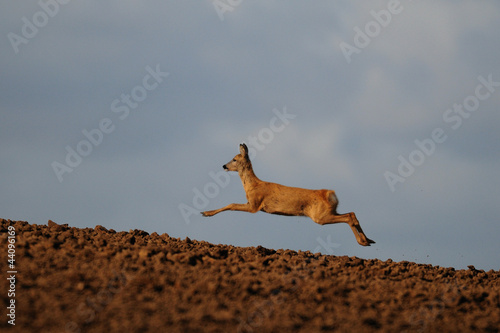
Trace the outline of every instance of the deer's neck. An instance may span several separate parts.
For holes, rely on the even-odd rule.
[[[249,165],[245,167],[238,171],[240,177],[245,191],[257,185],[260,181],[260,179],[256,176],[254,172],[251,164],[249,164]]]

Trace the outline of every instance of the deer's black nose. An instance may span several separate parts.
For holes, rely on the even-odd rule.
[[[223,169],[226,170],[228,169],[226,165],[223,165]]]

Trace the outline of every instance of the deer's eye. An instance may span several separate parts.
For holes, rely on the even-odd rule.
[[[236,159],[233,159],[233,162],[236,162]]]

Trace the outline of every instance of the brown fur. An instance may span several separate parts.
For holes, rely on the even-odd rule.
[[[351,228],[355,236],[357,241],[360,245],[367,246],[375,242],[367,238],[362,229],[354,213],[338,214],[336,210],[338,202],[335,192],[332,190],[313,190],[286,186],[274,183],[262,181],[254,174],[251,162],[248,155],[248,147],[243,143],[240,147],[240,154],[236,155],[233,160],[222,166],[227,171],[237,171],[242,181],[248,202],[245,204],[230,204],[222,208],[215,210],[202,212],[202,216],[212,216],[225,210],[242,211],[253,213],[260,211],[273,214],[292,216],[308,216],[315,222],[322,225],[337,223],[347,223]]]

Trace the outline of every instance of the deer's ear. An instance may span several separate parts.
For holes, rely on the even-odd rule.
[[[248,148],[245,143],[241,144],[240,145],[240,153],[243,157],[247,157],[248,153]]]

